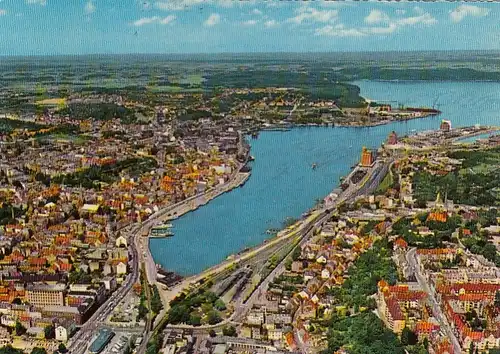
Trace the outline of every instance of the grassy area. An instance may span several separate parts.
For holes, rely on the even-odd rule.
[[[204,324],[208,324],[212,325],[221,322],[223,315],[226,310],[226,304],[214,293],[209,291],[204,288],[202,288],[188,295],[182,294],[170,302],[170,308],[168,312],[168,322],[175,324],[184,323],[196,326]]]
[[[69,141],[77,145],[82,145],[87,144],[90,140],[91,142],[92,138],[88,136],[63,133],[54,133],[56,134],[51,134],[38,137],[42,140]]]
[[[200,85],[204,82],[204,77],[200,74],[188,74],[188,75],[177,77],[169,77],[168,80],[173,83],[187,85],[199,86]]]
[[[377,188],[376,190],[376,194],[384,194],[388,189],[392,187],[394,183],[394,179],[392,171],[389,171],[384,178]]]
[[[35,102],[36,105],[47,106],[65,106],[67,101],[66,98],[48,98],[50,99],[46,99],[40,100]]]
[[[456,203],[479,206],[484,205],[496,206],[500,205],[500,190],[498,184],[500,177],[500,171],[497,166],[500,164],[500,148],[480,151],[466,151],[466,150],[450,153],[450,157],[462,160],[462,166],[458,169],[445,175],[434,175],[426,171],[421,170],[416,173],[413,179],[414,189],[414,196],[419,204],[434,200],[439,192],[443,198],[446,194],[448,198]]]

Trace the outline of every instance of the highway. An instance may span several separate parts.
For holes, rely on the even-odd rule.
[[[433,309],[433,313],[435,317],[438,321],[442,329],[444,329],[448,337],[451,341],[453,346],[456,353],[461,353],[461,346],[454,333],[450,326],[446,317],[443,313],[439,304],[435,297],[434,291],[430,288],[423,274],[421,269],[418,264],[416,257],[416,248],[412,248],[407,252],[406,257],[409,266],[411,270],[415,275],[419,285],[424,291],[428,293]]]

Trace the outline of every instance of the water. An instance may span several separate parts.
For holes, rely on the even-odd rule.
[[[494,136],[498,134],[498,132],[489,132],[491,133],[486,133],[470,137],[465,138],[461,138],[457,139],[457,142],[464,143],[473,143],[478,140],[481,139],[486,139],[492,136]]]
[[[251,246],[259,244],[269,236],[264,232],[270,228],[279,228],[286,217],[298,217],[338,185],[340,177],[347,174],[358,159],[362,146],[373,148],[378,147],[393,129],[399,134],[439,128],[440,119],[450,119],[454,127],[478,124],[485,125],[500,124],[500,83],[470,82],[447,83],[431,82],[403,83],[357,81],[363,96],[375,100],[388,100],[397,101],[408,106],[432,106],[436,101],[436,107],[444,113],[440,116],[369,128],[298,128],[288,132],[262,132],[257,140],[250,140],[252,147],[251,154],[257,159],[253,164],[252,175],[244,186],[223,195],[204,206],[173,221],[175,236],[167,239],[152,239],[150,245],[154,260],[167,269],[186,275],[195,274],[223,260],[229,255]],[[314,171],[311,167],[312,163],[318,164]]]

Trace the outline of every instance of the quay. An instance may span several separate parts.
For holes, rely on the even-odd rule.
[[[135,228],[132,232],[136,237],[139,253],[142,257],[145,264],[147,280],[151,284],[156,284],[158,275],[155,263],[149,247],[149,237],[141,237],[141,235],[149,235],[151,229],[158,223],[174,219],[194,210],[207,203],[211,200],[233,189],[243,185],[247,181],[250,176],[250,172],[237,172],[229,182],[212,188],[203,193],[198,194],[173,205],[166,207],[150,217],[150,218]],[[240,171],[245,166],[241,165]]]

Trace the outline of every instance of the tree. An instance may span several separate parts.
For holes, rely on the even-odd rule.
[[[200,326],[201,324],[201,318],[198,314],[194,313],[193,312],[190,316],[189,323],[194,326]]]
[[[63,353],[67,352],[67,350],[66,346],[62,343],[60,343],[58,347],[58,350]]]
[[[423,341],[423,342],[424,347],[427,351],[429,346],[429,341],[427,337],[425,337]]]
[[[413,345],[417,344],[418,340],[418,338],[416,334],[412,331],[409,328],[405,327],[402,332],[401,335],[401,340],[402,344],[406,346],[409,345]]]
[[[207,313],[208,323],[211,325],[217,324],[217,323],[221,322],[221,318],[217,311],[212,310]]]
[[[233,326],[227,326],[225,327],[224,327],[222,332],[224,336],[228,336],[235,337],[237,336],[236,328]]]
[[[54,339],[55,337],[55,329],[53,325],[49,325],[44,328],[45,339]]]
[[[471,342],[469,348],[469,354],[474,354],[474,351],[475,347],[473,342]]]
[[[21,350],[13,348],[11,345],[7,345],[5,346],[0,348],[0,354],[22,354],[25,353]]]
[[[26,333],[26,328],[18,321],[17,320],[15,327],[15,332],[17,336],[20,336]]]
[[[214,337],[216,337],[216,333],[215,330],[211,329],[209,332],[209,336],[213,338]]]
[[[223,300],[221,299],[219,299],[215,301],[214,306],[217,310],[222,311],[226,310],[226,306]]]
[[[44,348],[38,347],[34,347],[32,351],[31,350],[31,354],[47,354],[47,352]]]

